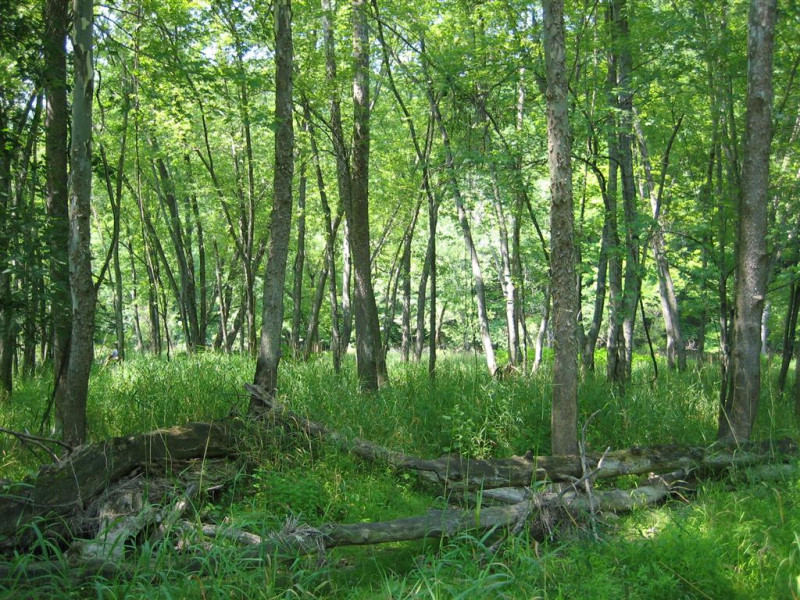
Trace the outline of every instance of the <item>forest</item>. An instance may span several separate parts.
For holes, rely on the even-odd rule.
[[[800,5],[776,0],[420,0],[22,0],[0,3],[0,597],[453,598],[800,598],[800,331]]]

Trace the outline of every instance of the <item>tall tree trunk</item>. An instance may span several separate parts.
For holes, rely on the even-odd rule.
[[[78,445],[86,442],[86,409],[89,379],[93,358],[93,345],[96,292],[92,278],[90,236],[92,165],[92,105],[94,85],[93,50],[93,0],[73,0],[73,26],[74,78],[72,112],[71,182],[69,264],[73,316],[67,377],[67,389],[62,402],[57,408],[63,428],[63,440],[71,445]]]
[[[8,264],[11,236],[12,216],[12,195],[11,156],[12,143],[10,133],[8,108],[3,98],[0,102],[0,258],[4,265]],[[13,302],[12,295],[11,274],[9,269],[4,268],[0,270],[0,390],[10,395],[13,388],[13,363],[15,351]]]
[[[627,0],[613,0],[614,22],[613,26],[614,38],[618,46],[617,67],[617,108],[619,112],[619,127],[618,131],[619,147],[620,174],[625,230],[626,252],[624,279],[622,334],[625,342],[622,369],[624,380],[630,380],[634,345],[634,331],[641,288],[641,268],[639,258],[640,235],[636,205],[636,193],[633,170],[632,142],[633,132],[633,110],[631,85],[632,61],[630,43]]]
[[[766,230],[771,132],[772,60],[776,12],[776,0],[751,0],[748,29],[748,83],[746,124],[742,178],[742,193],[739,199],[738,258],[736,268],[736,309],[733,326],[734,336],[731,370],[732,387],[729,402],[721,410],[718,435],[720,439],[732,439],[738,443],[749,440],[757,413],[760,390],[760,327],[766,292],[767,263]]]
[[[611,51],[608,55],[608,67],[606,87],[610,108],[607,119],[608,135],[609,170],[606,188],[605,221],[608,227],[608,254],[609,258],[608,269],[609,314],[606,339],[607,361],[606,371],[608,380],[619,384],[625,381],[624,356],[624,339],[622,333],[623,309],[622,260],[618,221],[618,167],[620,162],[619,143],[617,132],[617,119],[614,108],[617,103],[616,94],[618,63],[617,52]],[[615,36],[615,9],[613,0],[608,0],[606,15],[606,23],[611,35]]]
[[[369,45],[367,21],[367,8],[365,0],[352,0],[353,34],[353,86],[354,120],[350,201],[346,208],[355,282],[354,289],[354,310],[356,333],[357,368],[360,385],[365,390],[375,390],[388,380],[385,362],[382,352],[380,327],[372,282],[370,252],[368,172],[370,146],[369,61]]]
[[[276,48],[275,55],[276,68],[275,85],[276,92],[275,105],[276,130],[275,137],[275,165],[273,182],[274,196],[270,225],[270,237],[265,277],[261,342],[257,361],[254,383],[262,388],[270,398],[277,389],[278,368],[281,355],[282,328],[284,307],[283,292],[288,255],[289,239],[291,230],[292,190],[294,163],[293,100],[293,81],[292,77],[293,61],[292,20],[291,0],[275,0],[274,12]],[[251,414],[264,406],[263,401],[251,395],[250,406]]]
[[[291,336],[292,350],[295,357],[300,355],[300,331],[302,316],[303,279],[305,260],[305,234],[306,224],[305,211],[307,179],[306,172],[306,163],[304,159],[300,166],[298,201],[297,248],[293,268],[293,306]],[[308,125],[304,125],[305,130]]]
[[[321,7],[323,12],[322,20],[323,43],[325,51],[326,79],[331,86],[330,122],[334,154],[337,166],[337,186],[339,198],[339,208],[336,212],[342,212],[350,203],[352,179],[351,177],[349,153],[345,141],[342,125],[340,99],[338,89],[335,46],[334,17],[335,11],[332,0],[321,0]],[[343,232],[341,310],[342,321],[338,347],[339,355],[338,362],[347,351],[350,341],[352,328],[351,289],[351,255],[349,225],[345,222]],[[332,278],[335,273],[331,271]]]
[[[578,372],[577,318],[579,309],[576,286],[573,200],[572,189],[571,145],[568,112],[568,84],[566,69],[563,0],[544,0],[544,13],[545,57],[547,76],[548,159],[551,185],[551,252],[551,275],[553,295],[553,324],[555,343],[551,432],[551,450],[553,454],[577,454],[577,394]]]
[[[43,48],[45,65],[44,81],[47,104],[45,123],[47,210],[49,224],[48,241],[50,253],[50,276],[52,291],[50,310],[53,334],[52,345],[55,403],[60,405],[65,391],[65,366],[68,361],[69,341],[71,322],[68,255],[69,235],[68,144],[67,131],[69,120],[67,100],[66,39],[69,25],[68,0],[48,0],[45,5],[45,31]]]

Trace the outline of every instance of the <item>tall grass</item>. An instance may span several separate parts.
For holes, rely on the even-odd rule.
[[[95,580],[80,587],[56,584],[46,594],[59,597],[405,598],[788,598],[800,596],[800,475],[794,473],[774,482],[752,479],[744,472],[732,491],[727,482],[705,483],[690,503],[672,503],[617,519],[604,518],[599,540],[581,536],[543,545],[521,536],[507,542],[498,554],[489,552],[490,540],[464,536],[444,542],[421,542],[331,551],[323,565],[309,557],[256,569],[238,562],[231,547],[217,541],[209,552],[213,575],[186,578],[166,567],[157,575],[147,567],[124,581]],[[340,431],[426,458],[452,452],[475,457],[548,452],[551,385],[547,363],[536,375],[493,380],[475,355],[446,355],[440,359],[435,381],[431,382],[423,365],[403,364],[390,354],[391,385],[374,394],[359,395],[352,356],[336,376],[326,356],[307,363],[284,360],[281,365],[279,396],[294,410]],[[344,453],[277,432],[273,442],[247,448],[249,469],[223,497],[198,501],[193,517],[265,534],[281,527],[288,517],[313,524],[329,521],[360,522],[409,516],[443,504],[412,477],[381,466],[365,464]],[[254,367],[251,358],[207,353],[164,360],[135,355],[123,363],[96,368],[92,376],[88,411],[89,429],[94,440],[197,420],[217,419],[246,411],[248,401],[241,385],[251,380]],[[648,361],[636,361],[633,378],[623,391],[606,383],[601,373],[584,375],[580,387],[580,418],[590,450],[670,443],[705,444],[716,435],[719,377],[716,366],[700,366],[679,374],[662,367],[655,381]],[[2,407],[0,426],[38,432],[48,404],[51,375],[18,381],[14,397]],[[798,426],[789,400],[776,392],[774,371],[767,370],[755,436],[761,439],[797,437]],[[16,479],[33,470],[43,458],[19,446],[13,438],[0,437],[0,477]],[[21,593],[15,582],[0,582],[0,595]],[[169,544],[150,549],[164,556],[168,566]],[[42,547],[52,555],[59,548]]]

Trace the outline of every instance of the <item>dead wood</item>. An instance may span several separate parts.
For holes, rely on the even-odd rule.
[[[111,484],[130,474],[136,467],[143,466],[169,470],[175,461],[191,459],[220,457],[229,455],[234,447],[230,427],[223,424],[191,423],[186,425],[133,436],[120,437],[103,442],[82,446],[58,464],[43,466],[35,478],[21,482],[5,485],[0,492],[0,549],[10,549],[20,541],[19,536],[26,532],[25,525],[37,519],[47,517],[50,523],[62,522],[85,507]]]
[[[697,469],[713,473],[732,467],[750,466],[775,459],[778,455],[795,454],[798,448],[792,440],[734,445],[714,444],[708,447],[697,446],[669,445],[626,449],[602,453],[587,453],[583,465],[581,456],[536,456],[530,455],[487,460],[466,458],[459,455],[448,455],[435,459],[423,459],[392,450],[360,438],[350,439],[338,432],[295,413],[254,386],[246,385],[246,389],[269,408],[268,418],[334,444],[368,461],[388,464],[398,468],[416,471],[422,479],[452,490],[482,490],[495,488],[527,486],[536,481],[570,481],[583,477],[587,469],[598,479],[682,470],[689,472]]]

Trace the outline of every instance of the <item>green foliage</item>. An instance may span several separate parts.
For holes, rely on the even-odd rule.
[[[721,598],[790,598],[800,590],[800,465],[773,478],[744,469],[726,481],[705,483],[686,499],[616,519],[601,516],[597,539],[580,533],[556,542],[538,543],[521,535],[490,551],[496,535],[478,539],[466,535],[442,542],[423,542],[331,550],[322,565],[314,557],[272,562],[259,570],[241,561],[233,543],[217,538],[203,556],[210,574],[185,576],[173,566],[175,551],[168,539],[127,558],[132,574],[118,580],[93,579],[79,586],[58,576],[41,583],[48,597],[201,597],[267,598],[312,597],[351,598]],[[549,368],[547,362],[536,375],[496,380],[487,376],[481,360],[469,355],[443,356],[435,383],[430,383],[423,365],[402,365],[390,354],[392,385],[366,397],[355,392],[354,364],[347,360],[341,378],[334,375],[326,358],[308,363],[285,361],[281,376],[280,398],[295,410],[344,432],[427,458],[455,450],[476,457],[546,452],[549,444]],[[240,476],[221,497],[203,500],[190,509],[191,519],[266,535],[296,523],[355,522],[385,520],[420,514],[442,503],[412,477],[382,466],[365,464],[350,455],[296,433],[278,430],[268,441],[240,449],[244,459]],[[249,378],[253,363],[246,357],[202,353],[176,356],[169,362],[141,356],[95,370],[90,397],[90,428],[95,439],[146,430],[183,421],[222,417],[247,405],[239,384]],[[587,375],[580,386],[581,424],[597,411],[586,427],[586,440],[591,450],[674,442],[694,444],[710,442],[715,434],[718,370],[712,363],[679,374],[663,369],[654,383],[649,362],[636,360],[633,380],[624,391],[608,386],[600,376]],[[2,415],[3,427],[35,430],[47,403],[49,373],[22,381]],[[798,435],[790,404],[767,384],[756,433],[764,439]],[[16,479],[43,460],[3,436],[0,477]],[[62,548],[56,540],[39,532],[34,553],[17,557],[18,562],[60,557]],[[0,597],[17,597],[27,589],[19,580],[0,583]],[[776,364],[767,364],[766,380],[773,380]],[[144,567],[152,557],[157,568]]]

